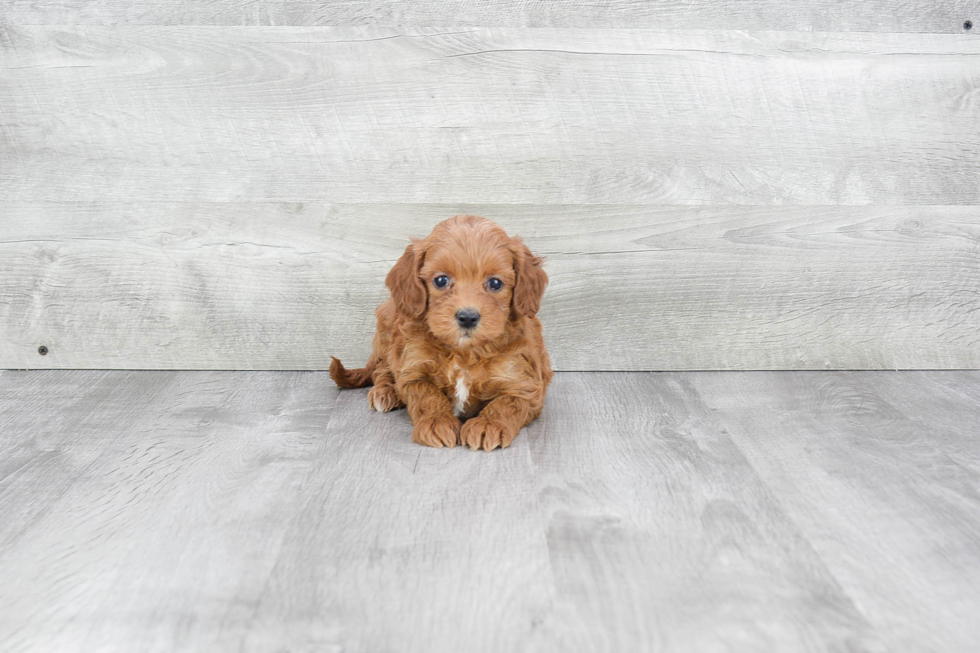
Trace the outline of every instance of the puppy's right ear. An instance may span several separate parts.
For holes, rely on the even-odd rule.
[[[425,253],[420,253],[421,244],[413,241],[398,260],[388,274],[385,282],[399,311],[413,318],[418,318],[425,312],[427,305],[427,290],[420,277],[420,271]]]

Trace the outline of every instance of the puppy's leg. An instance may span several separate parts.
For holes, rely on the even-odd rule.
[[[371,408],[380,412],[387,412],[397,408],[403,408],[405,405],[398,396],[395,387],[395,379],[390,369],[379,367],[374,372],[372,376],[373,382],[373,386],[368,394],[369,404]]]
[[[427,381],[419,380],[405,384],[402,388],[402,394],[406,400],[407,408],[414,426],[412,437],[414,442],[424,445],[438,448],[455,446],[458,441],[461,423],[454,415],[448,397],[435,386]]]
[[[488,452],[498,447],[507,448],[517,435],[522,427],[531,422],[540,412],[542,406],[536,406],[526,399],[509,395],[501,395],[489,402],[477,416],[467,421],[462,427],[460,435],[460,443],[474,450],[481,448]]]

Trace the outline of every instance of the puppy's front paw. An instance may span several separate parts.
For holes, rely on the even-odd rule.
[[[403,407],[404,403],[399,399],[394,388],[389,385],[379,385],[371,388],[368,394],[369,404],[372,409],[381,412],[388,412],[394,409]]]
[[[454,447],[459,439],[460,427],[460,421],[453,416],[438,416],[421,420],[414,426],[412,437],[414,442],[427,446],[439,448],[446,447]]]
[[[518,430],[514,429],[503,423],[485,418],[480,415],[463,424],[460,434],[460,442],[474,450],[482,448],[486,451],[490,451],[498,447],[507,448],[518,434]]]

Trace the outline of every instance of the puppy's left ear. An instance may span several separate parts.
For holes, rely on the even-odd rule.
[[[514,312],[527,316],[533,316],[538,312],[543,294],[548,281],[548,276],[542,268],[543,258],[534,256],[523,241],[515,237],[512,244],[515,257],[514,269],[516,277],[512,300],[512,308]]]

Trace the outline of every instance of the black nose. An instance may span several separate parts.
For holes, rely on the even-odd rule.
[[[470,329],[476,326],[480,319],[480,314],[477,310],[470,308],[464,308],[456,312],[456,320],[461,327],[465,329]]]

